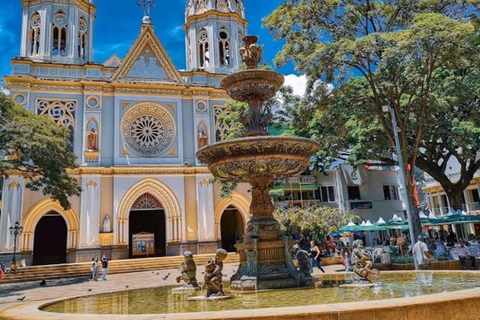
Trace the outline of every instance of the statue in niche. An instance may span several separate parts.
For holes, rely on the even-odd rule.
[[[203,125],[202,127],[198,133],[198,147],[201,148],[207,145],[208,143],[208,135],[206,134],[206,130]]]
[[[96,128],[92,127],[89,132],[87,138],[87,150],[92,151],[98,151],[98,134],[95,129]]]
[[[108,215],[106,216],[105,217],[103,223],[103,233],[110,233],[112,232],[111,228],[110,219]]]
[[[185,251],[184,254],[184,261],[182,264],[181,272],[181,276],[177,277],[176,279],[177,283],[179,283],[183,280],[185,283],[185,287],[190,287],[197,288],[199,287],[197,283],[196,274],[196,265],[193,259],[193,254],[189,251]]]
[[[224,296],[223,285],[223,276],[222,272],[223,268],[223,262],[227,255],[226,250],[222,249],[218,249],[216,253],[215,259],[209,259],[205,267],[204,284],[202,290],[206,290],[206,298]]]

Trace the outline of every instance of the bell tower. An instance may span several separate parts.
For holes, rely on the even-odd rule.
[[[67,64],[81,64],[93,60],[93,25],[95,18],[96,9],[92,0],[65,1],[59,0],[22,0],[22,35],[20,57],[27,58],[39,62],[55,62]]]
[[[211,73],[224,74],[229,74],[236,70],[240,69],[242,61],[239,52],[242,45],[242,40],[246,33],[246,28],[248,23],[245,19],[245,12],[243,0],[188,0],[186,8],[186,21],[185,25],[186,35],[186,44],[187,70],[203,70]]]

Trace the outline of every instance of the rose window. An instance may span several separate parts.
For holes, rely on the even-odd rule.
[[[154,147],[161,143],[162,138],[164,134],[164,129],[162,123],[156,118],[152,116],[145,115],[140,117],[133,122],[131,128],[131,134],[134,141],[139,145],[143,147],[149,148]]]
[[[122,123],[122,137],[127,146],[134,152],[139,155],[146,157],[155,157],[169,150],[173,144],[176,137],[176,131],[175,122],[173,117],[168,110],[161,106],[147,103],[143,103],[133,107],[129,112],[125,114]]]

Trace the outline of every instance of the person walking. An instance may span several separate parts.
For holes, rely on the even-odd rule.
[[[108,272],[108,261],[109,261],[106,255],[107,254],[103,254],[102,259],[101,257],[102,271],[102,280],[104,281],[108,280],[106,279]]]
[[[93,281],[97,281],[98,277],[98,258],[92,258],[91,264],[92,278]]]
[[[428,267],[428,249],[427,245],[423,242],[423,238],[420,234],[417,238],[417,242],[414,245],[412,249],[412,253],[414,260],[421,270],[422,269],[427,269]]]
[[[310,259],[311,271],[313,274],[313,268],[316,267],[322,271],[324,274],[325,272],[325,271],[321,266],[320,264],[321,260],[320,255],[320,251],[315,240],[312,240],[310,243]]]

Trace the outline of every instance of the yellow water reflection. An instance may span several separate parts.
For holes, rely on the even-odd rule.
[[[68,300],[46,307],[43,311],[63,313],[98,314],[156,314],[234,310],[243,310],[263,308],[300,306],[358,301],[379,300],[383,299],[408,297],[480,287],[480,275],[475,274],[433,273],[382,275],[378,281],[381,283],[371,288],[342,289],[337,286],[348,281],[349,276],[339,275],[323,278],[323,288],[315,289],[298,289],[282,290],[245,294],[239,294],[231,293],[234,299],[219,301],[187,301],[187,294],[171,294],[171,287],[164,287],[136,290],[85,297]],[[195,295],[201,295],[198,291]]]

